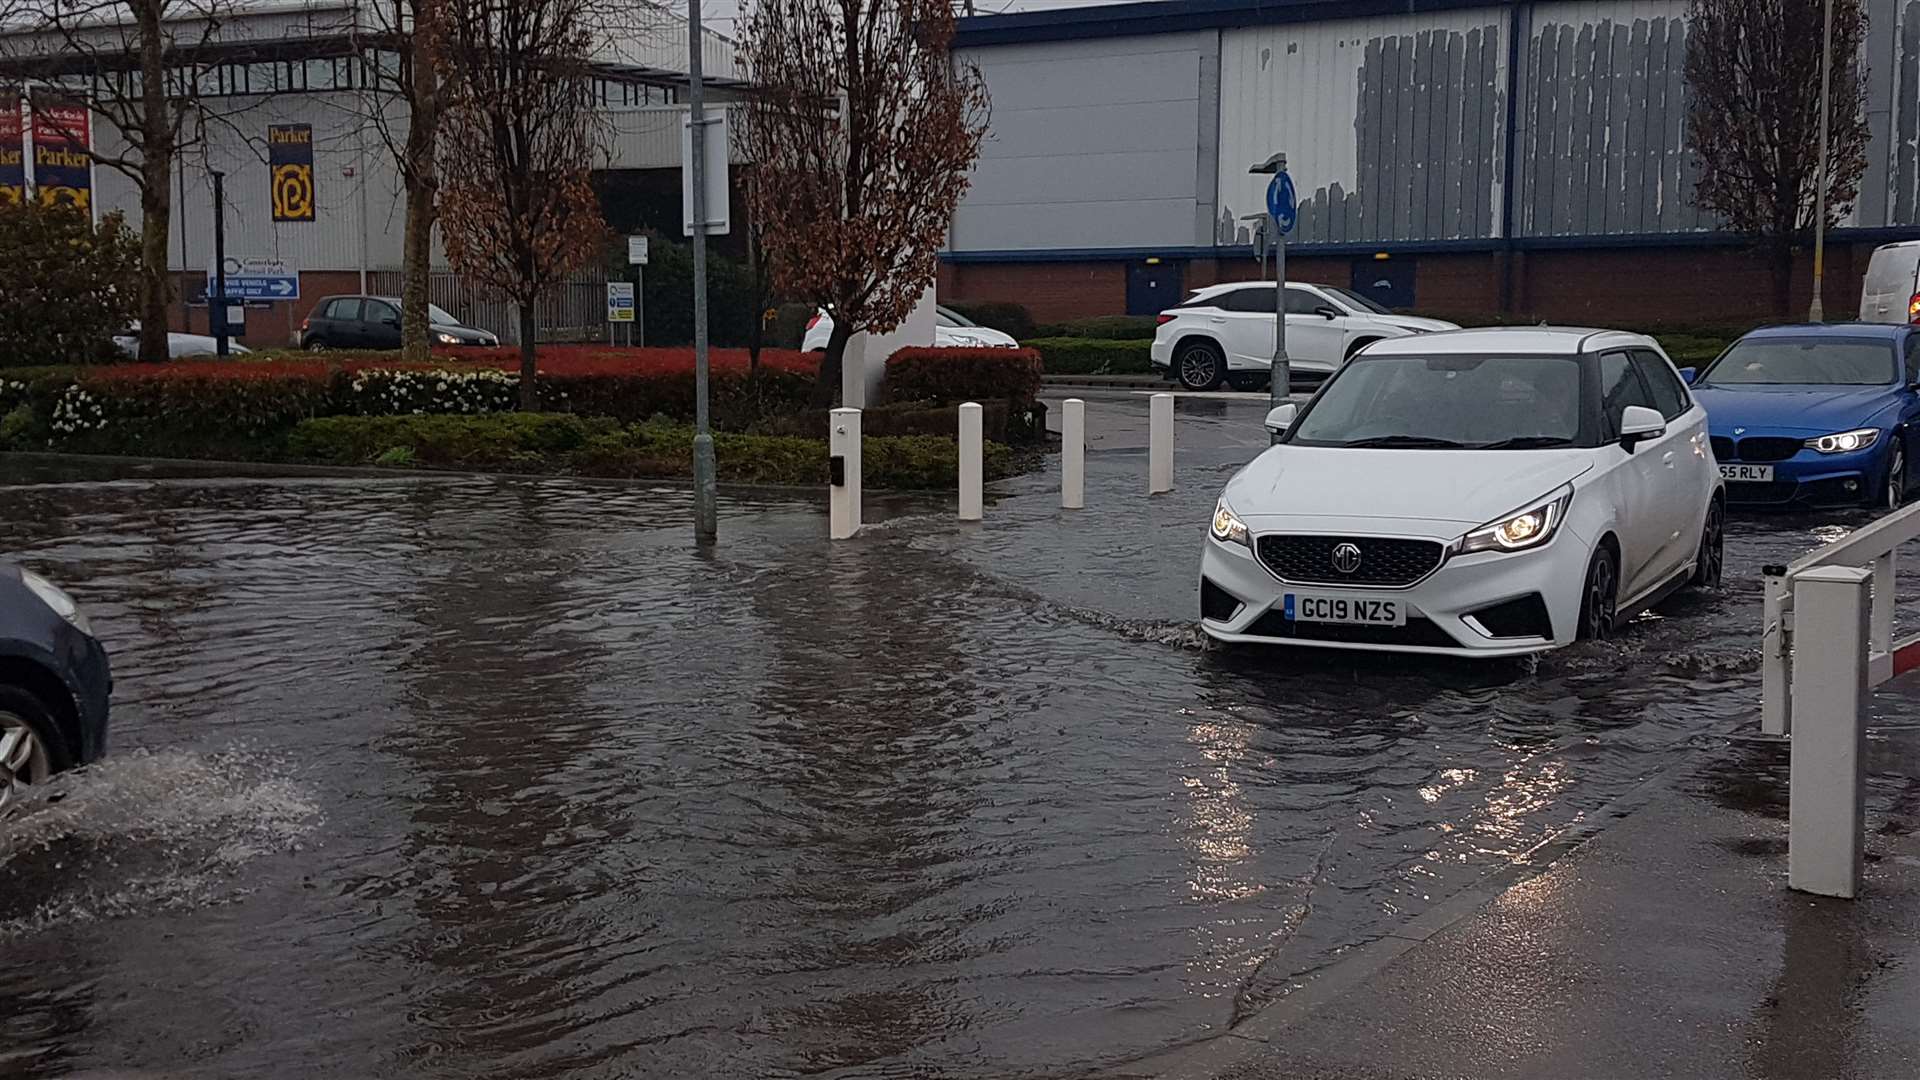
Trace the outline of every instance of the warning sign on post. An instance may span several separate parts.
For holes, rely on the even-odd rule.
[[[632,282],[607,282],[607,322],[612,323],[631,323],[635,321],[635,288]]]

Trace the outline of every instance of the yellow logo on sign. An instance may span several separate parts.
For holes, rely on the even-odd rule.
[[[90,206],[90,189],[58,186],[43,186],[38,189],[41,204],[48,207],[57,206],[70,206],[79,210],[88,210]]]
[[[297,164],[283,164],[274,166],[272,174],[272,190],[273,219],[277,221],[315,221],[313,168],[311,164]]]

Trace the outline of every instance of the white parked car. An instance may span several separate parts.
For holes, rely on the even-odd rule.
[[[1859,318],[1862,322],[1885,323],[1920,323],[1920,240],[1882,245],[1873,251],[1863,281]]]
[[[935,343],[936,347],[985,347],[1018,348],[1018,342],[1011,336],[1001,331],[976,324],[948,308],[936,306]],[[802,352],[825,352],[834,326],[832,316],[825,311],[819,311],[809,323],[803,341]]]
[[[168,332],[169,358],[174,359],[217,355],[217,342],[214,336],[173,332]],[[125,332],[114,337],[114,345],[128,358],[137,360],[141,325],[136,320]],[[229,355],[244,355],[252,351],[236,342],[229,340]]]
[[[1204,542],[1200,600],[1203,631],[1221,641],[1495,657],[1532,653],[1611,633],[1616,622],[1687,584],[1714,585],[1721,577],[1724,493],[1707,434],[1706,415],[1653,339],[1618,331],[1510,327],[1383,340],[1347,363],[1307,405],[1278,407],[1267,418],[1276,443],[1227,482]]]
[[[1274,344],[1274,284],[1238,281],[1197,290],[1188,300],[1160,314],[1149,361],[1156,370],[1190,390],[1212,390],[1229,381],[1246,386],[1264,382],[1270,370]],[[1455,323],[1396,314],[1354,291],[1330,286],[1290,281],[1287,286],[1287,350],[1290,368],[1295,377],[1322,378],[1336,370],[1358,350],[1377,340],[1459,328]]]

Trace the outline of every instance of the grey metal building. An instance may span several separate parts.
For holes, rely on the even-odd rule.
[[[1156,310],[1187,287],[1254,274],[1248,216],[1261,212],[1265,178],[1247,170],[1276,150],[1287,153],[1302,205],[1290,255],[1301,275],[1366,288],[1399,305],[1468,313],[1502,310],[1565,317],[1638,310],[1646,321],[1762,316],[1768,297],[1763,267],[1690,200],[1697,165],[1685,142],[1685,0],[1564,0],[1500,3],[1447,0],[1170,0],[962,19],[957,46],[982,73],[994,100],[991,132],[951,235],[941,290],[949,298],[1022,300],[1044,317]],[[1859,199],[1830,250],[1829,311],[1852,310],[1866,249],[1920,230],[1920,0],[1867,0],[1869,166]]]

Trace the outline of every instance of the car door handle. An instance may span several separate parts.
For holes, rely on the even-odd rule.
[[[1213,324],[1224,324],[1227,320],[1221,316],[1210,317],[1209,322]]]
[[[1663,462],[1668,468],[1673,468],[1675,464],[1675,454],[1671,451],[1667,451],[1663,456]]]

